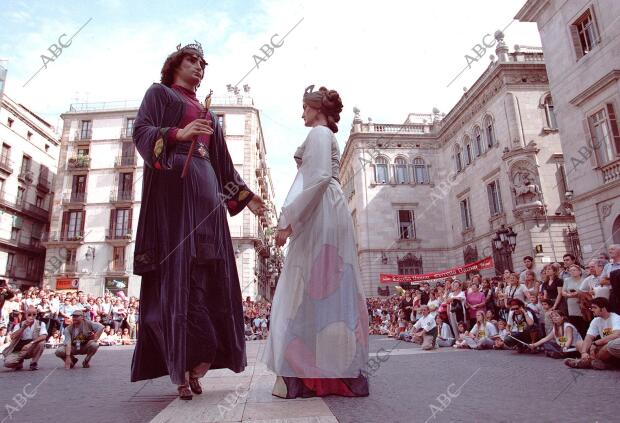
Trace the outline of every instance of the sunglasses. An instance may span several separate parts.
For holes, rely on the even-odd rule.
[[[35,316],[38,314],[34,313],[27,313],[26,316]]]
[[[517,311],[520,309],[518,308],[511,308],[510,311]]]

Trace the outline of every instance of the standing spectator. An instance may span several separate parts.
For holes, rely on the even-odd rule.
[[[45,341],[47,337],[47,331],[45,325],[36,319],[37,311],[33,304],[26,309],[24,320],[15,326],[11,335],[11,343],[4,349],[2,353],[5,357],[4,362],[5,367],[20,370],[23,368],[23,363],[26,359],[30,359],[30,370],[38,370],[38,361],[44,349]]]
[[[620,313],[620,244],[611,244],[608,249],[612,261],[606,264],[601,274],[602,281],[611,288],[609,300],[610,300],[610,312]]]
[[[59,318],[58,318],[61,331],[64,331],[65,323],[65,319],[70,319],[72,314],[74,310],[70,297],[66,297],[64,303],[60,304],[59,311]]]
[[[562,296],[563,282],[559,275],[560,267],[557,263],[547,264],[543,270],[543,282],[542,289],[544,294],[544,298],[551,300],[553,303],[552,309],[559,309],[561,304]]]
[[[478,311],[482,311],[484,315],[486,310],[485,308],[486,300],[485,295],[479,289],[478,283],[471,283],[471,290],[466,295],[466,305],[470,326],[472,326],[475,324]]]
[[[97,342],[103,331],[104,326],[96,322],[84,320],[82,311],[76,309],[72,314],[72,323],[64,329],[64,348],[60,347],[55,354],[58,357],[65,363],[65,369],[73,368],[78,360],[75,355],[85,355],[82,366],[85,368],[90,368],[90,361],[97,351],[99,346]]]
[[[570,275],[563,279],[564,285],[562,293],[566,300],[568,315],[568,321],[577,328],[578,331],[581,336],[585,336],[587,328],[587,323],[583,317],[579,301],[580,292],[579,291],[583,280],[582,277],[582,269],[576,264],[571,264],[568,269]]]
[[[577,343],[577,348],[581,354],[581,359],[568,359],[564,362],[567,366],[575,368],[592,368],[601,370],[610,368],[611,362],[614,357],[609,350],[608,343],[613,342],[610,346],[613,352],[617,352],[617,344],[620,337],[620,316],[607,310],[609,306],[609,301],[603,297],[598,297],[593,299],[591,305],[593,313],[595,317],[590,324],[585,339],[581,342]]]
[[[525,269],[520,273],[519,278],[519,283],[524,284],[525,284],[525,280],[527,272],[528,271],[536,271],[533,257],[529,256],[525,256],[523,259],[523,263],[525,267]]]
[[[537,297],[540,290],[540,283],[537,279],[536,272],[529,270],[525,271],[525,280],[524,285],[527,290],[529,295]]]
[[[509,301],[514,298],[516,298],[525,303],[529,297],[529,293],[525,285],[519,282],[519,278],[516,273],[511,273],[508,279],[508,286],[506,286],[504,293],[505,305],[507,309],[508,307]]]
[[[411,317],[413,309],[413,299],[412,299],[410,291],[407,290],[405,294],[405,298],[401,300],[400,304],[400,308],[404,313],[404,317],[407,321],[411,321]]]
[[[611,287],[608,280],[602,279],[601,276],[606,264],[602,259],[594,259],[589,262],[587,269],[590,273],[590,276],[586,277],[581,284],[580,291],[589,293],[592,298],[603,297],[609,300]]]
[[[51,326],[52,314],[51,305],[47,297],[43,297],[41,301],[37,307],[38,317],[40,321],[46,325],[46,329],[49,331]],[[52,332],[47,332],[50,333]]]
[[[129,307],[129,311],[128,312],[126,321],[129,328],[129,333],[132,340],[136,340],[137,328],[137,320],[136,311],[134,307],[132,306],[133,307]]]
[[[448,311],[449,321],[454,333],[458,333],[458,322],[462,322],[466,317],[465,309],[464,307],[466,299],[465,294],[462,290],[462,284],[456,279],[451,286],[452,290],[448,295]]]

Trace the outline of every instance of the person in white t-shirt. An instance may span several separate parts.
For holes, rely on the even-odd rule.
[[[535,322],[532,314],[521,300],[514,298],[508,303],[510,310],[507,321],[508,329],[510,333],[506,338],[504,342],[507,348],[515,348],[521,353],[529,351],[528,345],[531,343],[531,333],[534,328]]]
[[[530,344],[530,348],[534,349],[542,345],[544,347],[546,356],[557,359],[561,358],[576,357],[579,353],[576,348],[578,342],[582,342],[582,338],[577,329],[574,325],[568,322],[568,318],[564,312],[560,310],[554,310],[550,313],[553,324],[553,328],[545,337],[534,343]]]
[[[592,300],[591,309],[595,317],[590,324],[585,339],[581,342],[577,342],[577,348],[581,355],[581,359],[569,359],[565,360],[565,364],[570,367],[577,368],[593,368],[599,370],[607,369],[611,367],[614,355],[610,353],[608,346],[611,342],[614,348],[620,337],[620,316],[615,313],[608,312],[609,302],[605,297],[597,297]]]
[[[422,349],[427,350],[433,349],[434,340],[437,335],[437,329],[434,315],[430,313],[429,307],[426,305],[421,305],[420,308],[422,315],[414,325],[414,331],[413,338],[414,342],[422,342]]]
[[[481,310],[476,312],[476,322],[465,338],[466,344],[472,349],[489,349],[493,347],[494,343],[492,337],[497,336],[497,329],[492,323],[487,321],[484,312]]]

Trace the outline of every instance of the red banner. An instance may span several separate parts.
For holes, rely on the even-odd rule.
[[[480,260],[460,266],[442,271],[430,273],[413,275],[389,274],[380,274],[380,283],[384,284],[393,283],[408,283],[432,280],[445,278],[474,271],[491,268],[494,266],[492,257],[487,257]]]

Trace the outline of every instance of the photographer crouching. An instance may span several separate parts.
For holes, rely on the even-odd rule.
[[[59,347],[55,354],[58,357],[65,363],[65,369],[69,369],[74,367],[78,360],[75,355],[86,355],[82,364],[84,368],[90,367],[90,361],[99,348],[98,340],[103,332],[104,328],[102,324],[89,320],[85,320],[82,310],[74,310],[72,314],[72,323],[64,329],[64,346]]]
[[[46,326],[36,319],[37,311],[34,306],[29,306],[25,313],[25,319],[20,323],[15,326],[11,335],[11,341],[8,347],[6,347],[2,353],[5,357],[4,362],[4,367],[20,370],[23,368],[23,363],[26,359],[30,359],[30,370],[38,370],[38,360],[42,354],[47,336]]]

